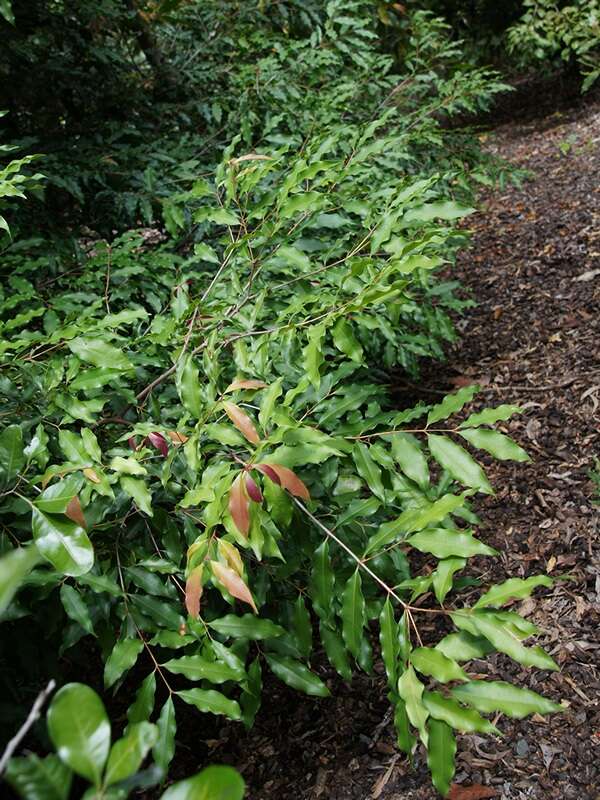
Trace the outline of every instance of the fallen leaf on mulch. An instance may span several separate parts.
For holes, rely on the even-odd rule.
[[[496,797],[498,793],[495,789],[478,784],[468,786],[453,784],[447,797],[447,800],[483,800],[486,798]]]

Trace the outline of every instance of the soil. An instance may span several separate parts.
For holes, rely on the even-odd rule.
[[[498,724],[505,738],[460,736],[453,798],[463,800],[494,796],[506,800],[597,800],[600,796],[600,728],[599,709],[600,515],[590,500],[594,488],[588,474],[600,446],[600,104],[579,105],[575,109],[524,122],[501,125],[488,137],[487,146],[532,175],[522,186],[496,190],[483,199],[482,211],[468,220],[474,240],[453,271],[479,304],[457,322],[462,336],[441,372],[439,365],[423,376],[420,389],[430,396],[474,381],[482,385],[481,405],[520,404],[524,413],[505,427],[534,457],[530,464],[489,463],[488,472],[498,492],[480,503],[481,537],[502,553],[484,579],[490,582],[546,572],[558,579],[554,586],[517,605],[518,610],[543,629],[540,641],[562,667],[560,673],[529,671],[500,655],[469,667],[492,679],[511,680],[564,703],[565,713],[517,721],[501,717]],[[321,676],[331,684],[332,699],[313,700],[270,682],[254,728],[248,735],[227,724],[214,734],[195,733],[205,744],[204,759],[235,764],[247,780],[249,800],[282,798],[337,800],[430,800],[434,797],[421,750],[415,754],[413,766],[396,751],[383,678],[361,676],[346,687],[325,667]]]

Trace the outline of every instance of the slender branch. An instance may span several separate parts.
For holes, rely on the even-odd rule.
[[[14,737],[8,743],[0,760],[0,775],[3,773],[10,759],[29,730],[32,726],[39,718],[43,707],[49,696],[54,690],[56,683],[54,679],[51,679],[44,690],[39,693],[25,721]]]

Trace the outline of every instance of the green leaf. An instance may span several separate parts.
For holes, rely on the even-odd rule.
[[[446,436],[428,435],[428,445],[433,458],[448,472],[450,476],[464,485],[478,490],[487,494],[493,494],[493,490],[484,472],[477,462],[461,447]]]
[[[455,680],[465,681],[469,678],[462,669],[453,659],[449,658],[439,651],[432,648],[424,647],[420,647],[413,650],[410,654],[410,661],[416,670],[423,674],[434,678],[441,683],[446,683]]]
[[[132,598],[134,604],[145,614],[153,619],[158,625],[177,632],[185,622],[184,618],[179,612],[177,607],[163,600],[143,594],[136,594]]]
[[[471,443],[470,444],[489,453],[496,458],[500,460],[510,460],[520,462],[527,462],[531,460],[526,451],[518,445],[510,438],[494,430],[470,428],[471,429],[461,431],[461,436]]]
[[[218,715],[223,715],[233,720],[239,721],[242,717],[240,706],[236,701],[228,698],[220,692],[213,690],[206,690],[196,688],[189,690],[182,690],[175,693],[187,703],[193,705],[202,712]]]
[[[93,625],[88,608],[81,596],[70,584],[63,583],[60,589],[60,595],[62,604],[68,616],[82,627],[88,633],[94,635],[94,630]]]
[[[185,409],[196,419],[200,418],[203,407],[201,390],[198,370],[191,355],[187,354],[184,357],[177,371],[177,387],[181,401]]]
[[[514,578],[509,579],[501,584],[495,585],[479,598],[474,608],[489,607],[493,607],[498,608],[512,600],[528,598],[533,590],[539,586],[551,587],[553,584],[553,579],[546,575],[540,575],[536,576],[532,576],[526,579]]]
[[[565,710],[562,706],[555,703],[528,689],[517,687],[505,682],[493,681],[475,680],[452,689],[452,695],[458,700],[484,713],[502,712],[513,718],[521,719],[530,714],[536,713],[543,715]]]
[[[144,512],[149,516],[153,516],[152,503],[152,495],[147,485],[144,480],[125,475],[121,475],[120,479],[120,484],[126,494],[132,498],[137,508]]]
[[[116,642],[105,664],[104,673],[104,684],[105,688],[109,688],[127,671],[134,665],[138,657],[144,646],[142,641],[138,638],[127,638]]]
[[[479,659],[493,651],[494,649],[486,639],[482,637],[476,637],[465,631],[459,631],[461,632],[448,634],[436,645],[436,649],[448,657],[460,662],[465,662],[474,659]]]
[[[198,655],[187,655],[176,659],[172,659],[162,664],[162,667],[173,673],[182,674],[191,680],[201,680],[205,679],[215,684],[223,683],[230,680],[236,681],[240,679],[239,671],[223,663],[207,661]]]
[[[158,735],[157,741],[153,748],[153,758],[155,762],[165,774],[173,758],[175,751],[175,742],[176,726],[175,707],[171,696],[169,696],[162,707],[157,721]]]
[[[0,619],[4,613],[27,576],[31,571],[42,559],[35,546],[14,548],[0,558]]]
[[[248,614],[241,616],[230,614],[208,623],[208,625],[219,633],[229,638],[243,638],[253,640],[261,640],[273,638],[285,634],[285,630],[280,626],[267,619],[259,618],[252,614]]]
[[[277,399],[282,395],[282,385],[283,379],[280,377],[270,385],[267,389],[263,391],[260,406],[260,410],[258,416],[259,423],[263,430],[266,430],[270,422]]]
[[[428,740],[427,759],[434,786],[444,797],[449,791],[451,782],[455,772],[455,763],[456,743],[454,735],[449,725],[442,721],[430,718],[428,724]]]
[[[313,327],[309,330],[307,346],[303,349],[305,370],[313,386],[318,389],[321,380],[320,371],[320,367],[323,361],[323,354],[322,350],[325,331],[325,325],[321,324]]]
[[[451,698],[446,697],[437,692],[424,691],[423,702],[432,717],[445,722],[453,728],[463,733],[476,732],[501,735],[495,726],[473,709],[465,708]]]
[[[82,478],[78,475],[70,475],[62,480],[47,487],[34,501],[34,505],[42,512],[52,514],[64,514],[69,504],[78,494],[82,485]]]
[[[492,425],[499,421],[505,421],[515,414],[521,413],[522,409],[519,406],[504,404],[492,409],[486,409],[481,412],[473,414],[466,419],[459,427],[461,428],[470,428],[477,427],[481,425]]]
[[[88,686],[77,683],[71,683],[64,686],[54,697],[47,714],[48,733],[60,759],[74,771],[98,787],[101,783],[102,772],[109,753],[111,736],[110,725],[105,709],[98,695]]]
[[[462,628],[475,635],[480,635],[487,639],[497,651],[504,653],[525,666],[536,666],[541,669],[558,670],[559,668],[552,658],[539,647],[526,648],[514,634],[510,625],[505,623],[502,619],[498,619],[495,615],[483,612],[470,614],[455,613],[451,616],[457,627]]]
[[[415,437],[409,434],[395,434],[391,437],[391,451],[394,459],[399,465],[403,473],[417,484],[421,488],[425,490],[429,487],[430,479],[427,459],[423,453],[419,444]]]
[[[87,339],[80,337],[67,342],[68,348],[80,359],[97,367],[106,367],[123,371],[132,369],[132,364],[122,351],[98,338],[92,339]]]
[[[408,210],[404,216],[402,221],[409,222],[428,222],[437,218],[445,220],[454,220],[474,213],[476,209],[471,207],[465,206],[453,201],[445,201],[447,202],[428,203],[417,206]]]
[[[431,408],[427,418],[427,426],[431,425],[443,419],[444,420],[461,410],[463,406],[472,400],[474,396],[479,390],[478,385],[469,385],[452,394],[445,396],[441,402]]]
[[[245,785],[243,779],[233,768],[225,766],[210,766],[195,776],[175,783],[165,791],[159,800],[242,800],[245,792]]]
[[[295,639],[300,653],[305,658],[309,658],[312,648],[312,626],[310,616],[305,604],[303,595],[299,594],[294,604],[292,619]]]
[[[262,689],[262,671],[259,657],[257,656],[251,664],[247,671],[247,679],[243,685],[243,689],[240,698],[240,703],[242,710],[242,717],[245,728],[249,730],[252,726],[256,715],[261,705]]]
[[[94,552],[90,541],[85,530],[70,520],[45,514],[33,507],[32,512],[32,534],[39,552],[48,561],[60,572],[66,575],[73,576],[82,575],[90,571],[94,563]]]
[[[330,662],[342,678],[347,682],[351,681],[352,675],[352,670],[342,636],[337,631],[330,628],[322,621],[320,621],[319,629],[320,633],[320,637],[324,647],[325,652]]]
[[[360,476],[364,479],[371,490],[380,500],[385,501],[385,492],[382,481],[380,467],[376,464],[371,455],[368,446],[359,441],[353,448],[353,458]]]
[[[156,686],[156,677],[155,672],[150,672],[141,684],[138,690],[134,701],[127,710],[128,727],[137,723],[149,720],[154,709]]]
[[[453,556],[466,558],[476,555],[495,555],[496,551],[475,538],[468,532],[464,532],[453,529],[440,528],[436,529],[427,529],[413,535],[406,540],[408,544],[423,552],[431,553],[438,558],[443,559]]]
[[[20,425],[9,425],[0,434],[0,484],[7,487],[16,477],[25,464],[25,458],[22,431]]]
[[[466,559],[453,557],[441,560],[438,564],[437,568],[433,574],[433,585],[436,598],[440,604],[444,601],[445,597],[452,587],[453,583],[453,577],[456,572],[464,568],[466,564]]]
[[[395,689],[398,676],[398,663],[400,647],[398,625],[395,619],[393,607],[388,595],[382,609],[379,619],[380,627],[379,637],[382,657],[386,671],[389,686],[393,689]]]
[[[9,761],[6,768],[6,780],[24,800],[67,800],[70,792],[72,780],[72,771],[55,755],[49,755],[42,759],[33,753],[23,758],[12,757]]]
[[[403,752],[407,754],[411,754],[414,748],[415,740],[410,728],[410,723],[406,709],[406,704],[403,699],[392,694],[389,698],[393,701],[394,709],[394,726],[396,733],[398,747]]]
[[[327,621],[331,620],[333,613],[332,601],[333,599],[335,579],[331,566],[328,541],[325,539],[315,551],[313,555],[311,576],[310,593],[314,611],[322,620]]]
[[[150,750],[157,741],[158,737],[158,731],[157,726],[146,721],[142,721],[131,726],[125,736],[113,744],[109,755],[104,784],[109,786],[125,779],[137,772]]]
[[[342,630],[344,641],[348,650],[355,658],[359,657],[363,635],[363,629],[366,622],[366,610],[364,598],[362,592],[362,583],[359,569],[357,569],[347,582],[344,589],[342,599]]]
[[[313,673],[302,663],[289,657],[270,653],[265,656],[271,670],[282,682],[291,687],[310,695],[324,697],[328,697],[330,693],[327,687],[318,676]]]
[[[426,723],[428,715],[428,711],[423,704],[422,698],[424,687],[417,677],[412,666],[410,664],[398,680],[398,692],[405,704],[408,717],[411,723],[419,732],[422,741],[427,747],[427,734]]]
[[[355,338],[350,325],[344,318],[340,318],[333,328],[332,332],[333,342],[336,348],[346,355],[349,358],[357,363],[362,363],[364,356],[363,349],[359,342]]]

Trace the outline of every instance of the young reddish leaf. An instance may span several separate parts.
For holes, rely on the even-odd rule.
[[[267,384],[262,381],[253,379],[246,380],[235,380],[225,389],[224,393],[229,393],[241,389],[249,389],[256,390],[266,388]]]
[[[244,489],[244,474],[240,473],[235,479],[232,484],[229,495],[229,510],[235,525],[242,534],[247,538],[250,527],[249,502]]]
[[[203,563],[191,570],[186,582],[185,593],[185,606],[188,613],[193,619],[198,619],[200,612],[200,600],[202,596],[203,589],[202,585]]]
[[[187,442],[189,437],[184,434],[177,431],[169,431],[166,433],[176,447]]]
[[[281,485],[281,481],[277,473],[270,465],[266,464],[255,464],[255,468],[266,476],[272,481],[278,485]]]
[[[78,497],[74,496],[69,502],[65,511],[65,515],[81,527],[85,529],[87,526],[81,505]]]
[[[213,573],[216,578],[227,590],[232,596],[250,605],[256,614],[258,612],[254,600],[250,591],[240,576],[230,568],[216,561],[211,561],[210,563]]]
[[[449,794],[447,796],[447,800],[484,800],[487,798],[495,797],[498,793],[495,789],[478,784],[467,786],[456,784],[452,784]]]
[[[269,471],[275,472],[279,479],[277,482],[294,496],[299,497],[305,500],[310,500],[310,495],[308,489],[298,476],[290,469],[278,464],[260,464],[255,466],[262,471],[264,467],[268,467]],[[270,477],[269,472],[264,472]]]
[[[136,437],[132,436],[127,440],[128,442],[129,448],[135,452],[137,449]]]
[[[163,435],[157,432],[152,432],[148,435],[147,439],[153,447],[159,451],[164,457],[168,457],[168,445],[166,440]]]
[[[250,417],[240,408],[236,404],[229,402],[224,402],[223,407],[227,415],[236,427],[250,443],[257,444],[260,442],[260,438]]]
[[[94,469],[88,467],[83,469],[82,471],[85,477],[93,483],[98,484],[102,482]]]
[[[239,552],[235,546],[223,539],[219,539],[217,543],[219,554],[236,573],[241,576],[243,573],[243,564],[241,556]]]
[[[259,487],[252,477],[246,473],[245,478],[247,494],[251,500],[257,503],[261,503],[263,499],[261,491]]]

